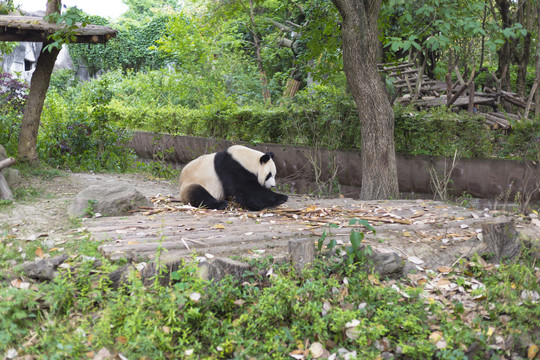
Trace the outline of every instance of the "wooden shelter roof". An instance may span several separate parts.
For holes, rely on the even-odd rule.
[[[47,41],[47,37],[63,27],[55,23],[50,23],[40,17],[26,16],[14,16],[8,15],[6,16],[0,16],[0,41],[37,42],[43,42]],[[86,27],[82,27],[77,31],[76,35],[75,43],[106,43],[109,39],[116,37],[117,31],[109,27],[93,25],[87,25]]]

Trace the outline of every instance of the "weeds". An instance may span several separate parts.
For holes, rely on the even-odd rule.
[[[453,159],[451,164],[448,168],[446,158],[444,161],[444,168],[442,174],[438,173],[433,164],[429,169],[431,182],[430,183],[434,194],[435,200],[448,201],[448,195],[449,185],[452,183],[451,176],[459,160],[457,148],[454,153]]]

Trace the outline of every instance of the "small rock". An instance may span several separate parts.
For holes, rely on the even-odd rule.
[[[313,358],[317,359],[321,357],[325,354],[325,350],[322,344],[318,342],[313,342],[315,343],[312,343],[309,349],[311,354]]]
[[[63,263],[69,257],[65,254],[51,258],[45,259],[36,260],[38,261],[27,262],[22,265],[22,269],[28,277],[42,281],[49,281],[54,279],[55,272],[59,265]]]
[[[216,258],[198,264],[198,268],[197,275],[204,280],[208,280],[212,279],[218,281],[224,279],[228,274],[237,279],[241,279],[246,271],[252,271],[252,266],[246,263],[234,260],[227,258],[220,258],[216,257]]]
[[[540,295],[537,291],[527,290],[523,290],[521,294],[522,301],[523,300],[527,300],[533,303],[535,303],[539,301],[540,299]]]
[[[113,356],[108,349],[104,348],[103,348],[98,351],[98,352],[93,358],[93,360],[101,360],[112,359],[113,357]]]

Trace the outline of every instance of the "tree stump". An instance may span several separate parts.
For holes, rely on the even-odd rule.
[[[487,246],[489,252],[494,255],[493,262],[498,263],[503,259],[507,258],[509,259],[515,257],[519,252],[521,248],[521,244],[518,240],[518,234],[516,229],[514,220],[502,223],[487,223],[482,225],[483,239],[484,242]]]
[[[0,172],[0,199],[8,200],[12,200],[13,198],[13,194],[4,176],[0,170]],[[11,158],[6,158],[8,159],[1,160],[0,163],[0,169],[6,168],[10,166],[15,163],[15,159]]]
[[[312,239],[308,238],[304,238],[298,239],[289,240],[288,245],[290,260],[297,273],[301,273],[303,269],[311,265],[311,264],[315,258],[315,245]]]

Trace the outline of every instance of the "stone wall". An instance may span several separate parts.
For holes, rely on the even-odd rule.
[[[308,159],[314,159],[322,171],[321,180],[329,180],[331,167],[335,165],[339,168],[337,176],[342,194],[358,199],[362,182],[361,160],[359,151],[338,151],[333,154],[324,148],[316,152],[313,148],[271,144],[248,145],[253,148],[264,152],[271,151],[275,153],[275,159],[278,175],[278,182],[288,184],[295,190],[301,193],[316,188],[314,168]],[[525,163],[511,160],[477,159],[461,159],[451,175],[450,194],[458,196],[466,192],[476,198],[506,200],[513,201],[516,193],[532,192],[535,184],[539,185],[540,177],[540,164],[529,162]],[[167,155],[166,160],[174,164],[182,165],[202,154],[223,150],[234,143],[229,141],[187,136],[175,136],[145,132],[136,132],[130,146],[143,159],[153,159],[160,151]],[[413,156],[397,154],[397,161],[400,192],[419,194],[432,193],[429,168],[434,167],[439,174],[443,174],[445,169],[450,167],[452,159],[448,159],[424,156]],[[531,200],[540,200],[540,192],[537,191]]]

